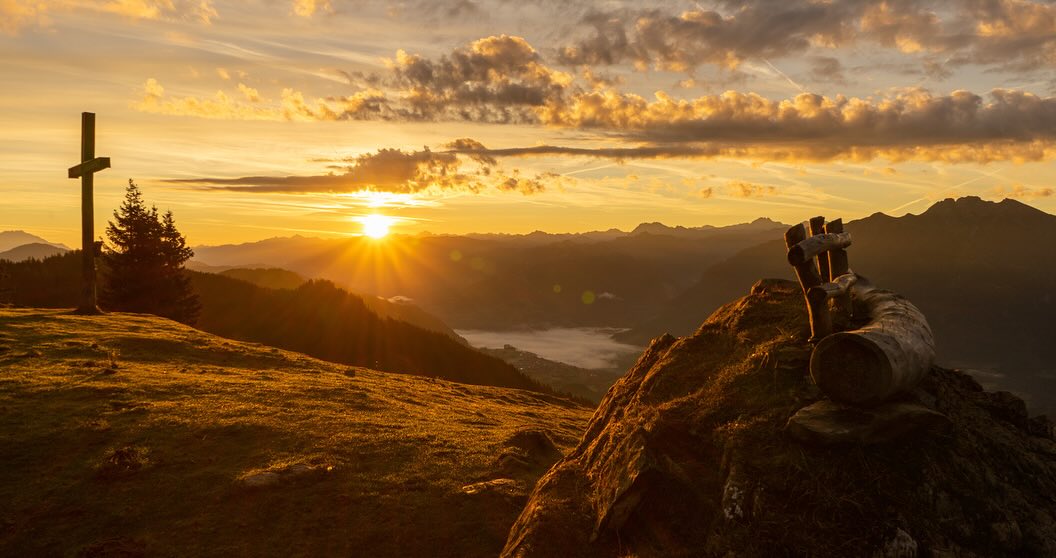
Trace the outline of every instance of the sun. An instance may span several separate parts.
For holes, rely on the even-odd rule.
[[[388,235],[390,230],[391,225],[395,222],[395,218],[379,214],[373,214],[364,216],[359,219],[363,228],[363,234],[374,239],[379,239]]]

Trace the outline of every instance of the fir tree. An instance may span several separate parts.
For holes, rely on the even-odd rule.
[[[103,255],[108,270],[101,294],[101,303],[109,310],[150,313],[193,325],[201,309],[197,297],[192,289],[188,278],[183,271],[183,264],[193,256],[193,252],[186,244],[185,237],[177,230],[171,210],[160,217],[156,207],[147,208],[138,188],[130,178],[125,198],[120,208],[114,212],[115,221],[109,222],[106,231],[108,242]]]

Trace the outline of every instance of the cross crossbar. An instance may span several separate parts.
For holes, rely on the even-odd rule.
[[[74,179],[110,168],[111,164],[109,157],[97,157],[79,164],[68,169],[69,178]]]

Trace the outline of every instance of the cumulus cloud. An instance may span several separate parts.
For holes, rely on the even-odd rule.
[[[955,64],[978,64],[1030,69],[1056,65],[1056,7],[1051,2],[1024,0],[886,0],[878,3],[855,0],[804,1],[768,0],[730,1],[718,2],[713,10],[702,7],[678,13],[656,9],[629,11],[624,9],[586,14],[581,22],[591,33],[558,50],[562,63],[599,65],[632,62],[640,68],[686,71],[705,64],[734,70],[749,59],[762,60],[798,55],[829,48],[861,43],[882,45],[908,55],[942,55]]]
[[[293,193],[304,192],[358,192],[365,191],[410,194],[431,190],[459,191],[477,193],[489,188],[528,195],[545,191],[547,183],[560,181],[561,177],[551,173],[542,173],[528,177],[515,170],[508,173],[489,164],[477,164],[472,160],[466,161],[455,153],[426,150],[406,151],[398,149],[381,149],[374,153],[369,153],[343,160],[345,164],[335,168],[338,172],[309,176],[252,176],[233,178],[206,177],[167,180],[171,183],[205,186],[210,189],[251,192]]]
[[[465,155],[485,165],[497,157],[557,155],[586,156],[612,159],[733,157],[784,160],[907,160],[987,162],[997,160],[1038,161],[1052,156],[1056,136],[1056,97],[1043,97],[1017,90],[995,89],[985,96],[959,90],[942,96],[916,87],[867,98],[803,94],[787,99],[770,99],[754,93],[733,91],[680,99],[659,91],[651,99],[609,86],[582,87],[571,75],[552,70],[525,39],[503,35],[483,38],[433,60],[399,51],[384,75],[348,75],[366,88],[347,96],[310,99],[298,91],[283,89],[278,102],[267,102],[261,93],[239,83],[239,94],[217,93],[211,97],[170,97],[156,80],[147,80],[142,100],[133,106],[142,111],[213,118],[287,120],[363,120],[430,121],[463,120],[492,123],[525,123],[577,130],[616,145],[602,148],[546,145],[492,149],[460,139],[447,147],[448,152]],[[837,60],[817,59],[816,70],[838,80],[843,69]]]
[[[451,151],[481,158],[552,155],[586,156],[613,159],[734,157],[787,160],[919,160],[952,162],[1031,161],[1052,157],[1056,140],[1056,97],[1045,98],[1021,91],[997,89],[985,97],[963,90],[940,96],[923,89],[907,89],[888,96],[867,98],[802,94],[790,99],[772,100],[753,93],[729,92],[681,100],[659,92],[653,100],[612,90],[581,92],[554,101],[538,111],[540,123],[590,131],[636,146],[595,148],[565,147],[552,145],[490,149],[472,140],[457,140],[446,147]]]
[[[698,146],[705,155],[712,146],[715,155],[748,156],[754,153],[776,158],[821,160],[843,158],[860,160],[881,157],[891,160],[915,159],[956,161],[1039,160],[1051,155],[1056,133],[1056,97],[1042,98],[1022,91],[997,89],[986,98],[967,91],[956,91],[948,95],[936,95],[922,89],[909,89],[887,97],[865,99],[802,94],[787,100],[771,100],[752,93],[729,92],[684,100],[658,92],[651,101],[640,96],[612,91],[581,93],[564,102],[558,109],[540,113],[543,123],[583,129],[602,129],[628,140],[657,144]]]
[[[400,50],[389,63],[392,74],[388,84],[397,89],[407,117],[427,120],[451,118],[493,122],[519,122],[535,120],[533,109],[544,105],[563,94],[572,81],[571,75],[551,69],[543,64],[540,56],[526,40],[520,37],[503,35],[482,38],[437,59],[432,60]]]
[[[502,72],[538,77],[532,99],[517,106],[517,120],[592,132],[633,146],[602,148],[540,146],[493,149],[455,141],[447,149],[477,157],[572,155],[618,159],[678,157],[748,157],[789,160],[871,159],[960,161],[1039,160],[1051,156],[1056,135],[1056,99],[1016,90],[997,89],[984,96],[961,90],[942,96],[914,87],[883,96],[864,98],[802,94],[790,99],[772,100],[753,93],[733,92],[682,99],[658,91],[651,99],[609,87],[584,89],[554,78],[555,72],[541,63],[535,51],[520,38],[492,37],[437,63],[405,57],[403,76],[417,88],[432,84],[416,115],[445,113],[449,117],[494,122],[507,120],[509,101],[498,95],[467,95],[456,91],[490,90],[491,85],[508,83]],[[816,70],[835,80],[841,79],[842,67],[836,59],[816,59]],[[493,51],[504,53],[480,60],[467,53]],[[812,9],[827,10],[835,8],[822,6]]]

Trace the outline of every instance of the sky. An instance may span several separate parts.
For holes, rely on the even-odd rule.
[[[80,187],[65,170],[79,162],[80,112],[97,113],[96,155],[111,157],[113,167],[96,174],[96,232],[100,235],[131,178],[160,210],[170,210],[192,245],[235,243],[295,234],[329,237],[361,234],[364,216],[390,215],[395,233],[438,233],[627,230],[644,221],[686,226],[735,224],[764,216],[791,223],[817,214],[849,220],[876,213],[920,213],[936,200],[973,194],[993,201],[1008,197],[1056,213],[1056,72],[1056,4],[1040,0],[753,1],[737,2],[494,0],[241,0],[0,0],[0,230],[20,229],[73,246],[80,244]]]

